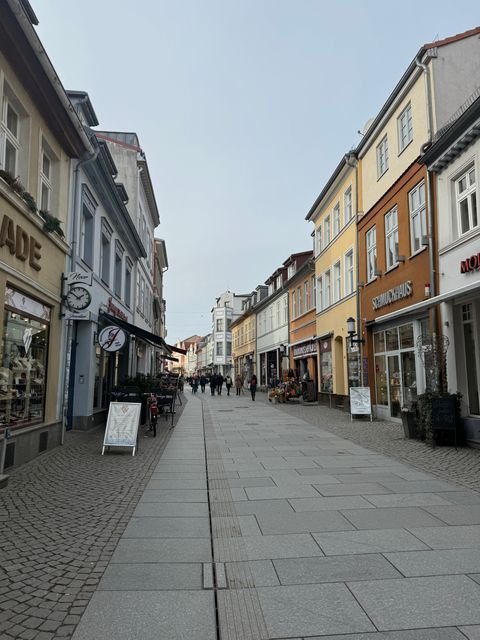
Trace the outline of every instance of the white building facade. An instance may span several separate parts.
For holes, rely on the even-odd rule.
[[[216,373],[220,373],[224,376],[228,375],[233,376],[232,335],[230,327],[232,322],[242,314],[242,302],[249,296],[235,294],[227,290],[216,299],[216,303],[212,311],[213,362],[213,367]]]

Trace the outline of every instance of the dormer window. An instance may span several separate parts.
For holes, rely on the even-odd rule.
[[[268,286],[268,295],[272,295],[274,292],[274,284],[272,281]]]
[[[294,262],[288,266],[288,277],[289,279],[295,275],[296,269],[296,262]]]
[[[282,286],[282,277],[280,274],[276,279],[276,288],[277,290],[281,288]]]

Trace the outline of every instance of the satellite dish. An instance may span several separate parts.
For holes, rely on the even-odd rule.
[[[362,128],[359,132],[361,135],[365,135],[368,130],[372,124],[374,120],[374,118],[369,118],[365,123]]]

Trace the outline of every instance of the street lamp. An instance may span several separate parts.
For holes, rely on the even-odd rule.
[[[354,344],[362,344],[364,343],[364,339],[360,338],[354,338],[355,335],[358,335],[355,330],[355,319],[352,317],[348,317],[346,323],[347,321],[347,332],[350,338],[350,345],[353,349]]]

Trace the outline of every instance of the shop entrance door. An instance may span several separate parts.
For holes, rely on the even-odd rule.
[[[463,326],[466,372],[468,396],[469,413],[476,415],[480,414],[480,409],[478,385],[477,356],[477,352],[474,329],[475,329],[473,314],[472,304],[470,303],[462,306]]]
[[[390,412],[392,417],[401,417],[401,382],[400,359],[398,354],[388,356],[389,393],[390,397]]]

